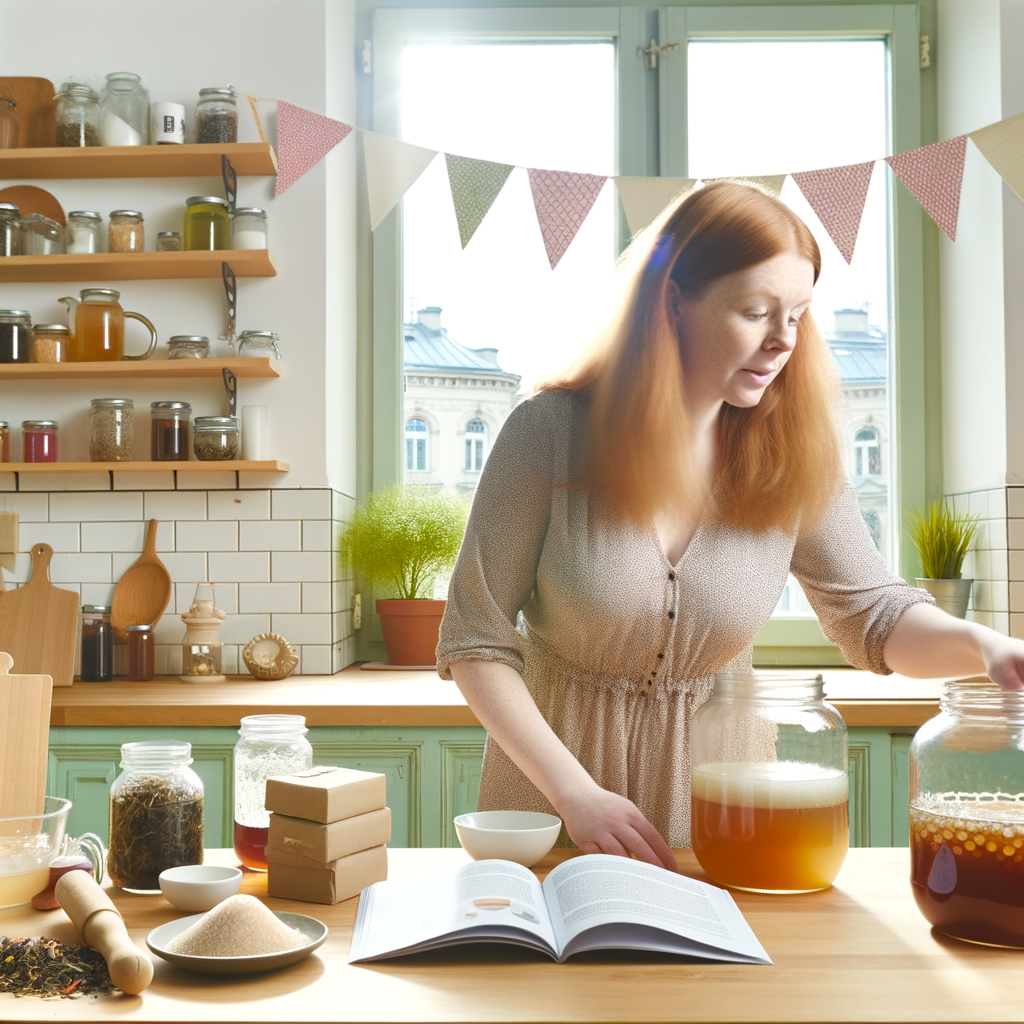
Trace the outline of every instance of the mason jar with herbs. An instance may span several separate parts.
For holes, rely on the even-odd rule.
[[[151,402],[151,461],[188,461],[189,455],[188,437],[191,406],[188,402],[174,401]]]
[[[237,142],[238,115],[234,87],[226,87],[211,87],[201,89],[195,113],[195,140],[197,144],[231,144]]]
[[[30,361],[30,343],[32,335],[31,313],[25,310],[0,310],[0,363],[26,363]]]
[[[144,221],[142,213],[138,211],[128,210],[115,210],[110,213],[108,232],[109,238],[109,252],[114,253],[143,252],[145,248]]]
[[[59,425],[57,421],[49,420],[27,420],[22,422],[23,446],[23,461],[27,463],[57,463],[57,446]]]
[[[96,253],[101,251],[100,234],[102,222],[102,216],[97,211],[73,211],[68,214],[66,231],[67,245],[67,253],[72,254]]]
[[[237,459],[239,445],[238,420],[232,417],[197,417],[193,425],[193,446],[197,459],[201,461],[223,461]]]
[[[171,337],[168,342],[168,358],[172,360],[183,359],[204,359],[210,357],[211,343],[209,338],[205,336],[186,336],[180,335]]]
[[[71,82],[65,82],[55,98],[56,142],[57,147],[87,147],[100,145],[99,126],[101,117],[98,96],[88,85]]]
[[[33,363],[62,363],[69,360],[70,331],[68,327],[60,324],[38,324],[33,327],[29,361]]]
[[[230,222],[228,201],[212,196],[194,196],[187,199],[183,225],[183,247],[185,251],[230,249]]]
[[[134,404],[132,399],[98,398],[91,401],[89,432],[89,456],[91,462],[128,462],[132,460],[134,437]]]

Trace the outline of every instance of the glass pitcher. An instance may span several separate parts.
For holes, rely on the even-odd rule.
[[[157,346],[157,333],[151,322],[141,314],[123,310],[119,303],[120,294],[117,290],[98,288],[82,289],[80,300],[69,296],[57,300],[68,307],[70,321],[73,310],[74,316],[69,351],[69,361],[74,362],[135,360],[148,359]],[[144,324],[150,332],[149,347],[141,355],[125,355],[124,350],[124,324],[126,319],[134,319]]]

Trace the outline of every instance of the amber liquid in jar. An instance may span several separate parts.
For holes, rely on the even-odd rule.
[[[189,461],[188,433],[188,421],[169,418],[157,418],[155,415],[151,422],[151,461]]]
[[[124,314],[119,304],[111,302],[81,302],[78,307],[75,320],[75,331],[70,347],[71,361],[107,361],[122,360],[124,353]]]
[[[936,929],[955,938],[983,944],[1024,948],[1024,806],[1017,803],[993,801],[982,804],[956,803],[930,807],[911,806],[910,814],[911,872],[912,890],[921,913]]]
[[[234,852],[245,867],[254,870],[266,871],[268,867],[265,851],[269,834],[269,827],[258,827],[246,826],[234,821]]]

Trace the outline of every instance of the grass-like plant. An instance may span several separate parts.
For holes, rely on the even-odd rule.
[[[956,512],[944,503],[932,502],[923,513],[920,509],[914,509],[908,516],[909,535],[918,553],[925,579],[960,579],[964,558],[977,532],[979,516]]]
[[[431,597],[435,578],[454,567],[464,534],[468,513],[468,503],[461,498],[423,487],[405,487],[394,485],[373,493],[365,504],[356,509],[342,536],[341,556],[357,570],[378,597],[392,596],[402,599],[427,599]]]

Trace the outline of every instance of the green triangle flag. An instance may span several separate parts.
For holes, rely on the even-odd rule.
[[[457,218],[462,248],[464,249],[486,215],[515,166],[459,156],[445,153],[450,185]]]

